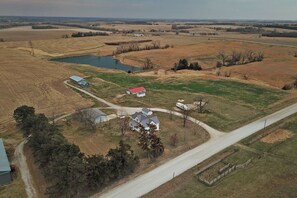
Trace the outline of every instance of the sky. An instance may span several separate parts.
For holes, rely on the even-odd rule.
[[[240,19],[247,20],[251,19],[274,20],[297,20],[297,0],[0,0],[0,16],[55,16],[78,17],[93,17],[116,18],[151,18],[174,19]]]

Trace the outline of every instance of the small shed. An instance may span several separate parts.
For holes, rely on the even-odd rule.
[[[107,114],[106,114],[97,108],[91,108],[87,109],[84,109],[83,112],[87,118],[88,118],[95,124],[97,124],[108,121],[108,119]]]
[[[71,81],[83,87],[88,87],[89,85],[89,84],[85,79],[78,76],[71,76],[70,79]]]
[[[143,87],[139,87],[135,88],[131,88],[127,90],[127,94],[132,95],[138,95],[136,96],[141,97],[145,96],[146,92],[146,89]]]
[[[9,184],[12,180],[10,173],[11,173],[10,163],[9,163],[5,149],[2,138],[1,140],[0,138],[0,185],[4,185]]]

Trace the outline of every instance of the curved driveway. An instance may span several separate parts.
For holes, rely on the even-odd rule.
[[[181,174],[214,155],[234,144],[261,130],[265,127],[275,123],[297,112],[297,104],[295,104],[290,106],[258,120],[244,126],[229,133],[222,133],[201,122],[198,121],[198,124],[209,132],[212,138],[207,142],[169,161],[164,164],[117,187],[109,191],[94,195],[92,197],[120,198],[127,197],[132,198],[140,197],[153,190],[177,176]],[[108,105],[112,108],[119,109],[117,108],[123,109],[130,113],[137,111],[139,108],[120,107],[103,100],[84,90],[71,85],[70,86],[66,81],[65,84],[94,98]],[[152,108],[153,111],[159,111],[167,113],[171,111],[157,108]],[[193,118],[188,118],[193,121],[197,124],[197,120]],[[181,116],[179,112],[174,112],[175,115]]]

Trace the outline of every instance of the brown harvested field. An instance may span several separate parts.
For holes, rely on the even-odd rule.
[[[158,30],[171,30],[171,24],[161,23],[158,25],[143,25],[125,24],[107,24],[101,25],[98,27],[107,28],[112,28],[120,30],[138,30],[146,32],[148,32],[153,29]]]
[[[277,142],[283,141],[293,136],[293,133],[291,131],[282,129],[277,129],[277,130],[264,137],[260,140],[262,142],[271,144]]]
[[[19,26],[21,27],[17,27],[5,29],[0,29],[0,38],[2,38],[6,41],[18,41],[39,40],[43,40],[58,39],[62,38],[62,36],[67,34],[69,35],[76,32],[84,32],[95,31],[93,30],[85,29],[81,28],[61,27],[58,28],[60,29],[32,29],[31,26]]]
[[[251,49],[256,52],[263,51],[265,56],[264,61],[242,65],[222,68],[222,74],[227,71],[231,71],[235,77],[242,79],[244,74],[248,74],[250,79],[263,82],[270,85],[280,87],[287,83],[291,82],[297,73],[297,59],[292,55],[297,49],[288,47],[275,46],[253,43],[234,41],[221,41],[217,40],[203,41],[198,37],[196,42],[194,37],[192,39],[193,43],[182,45],[178,43],[172,48],[161,50],[157,50],[134,52],[119,55],[119,59],[122,60],[125,64],[139,65],[140,60],[142,61],[149,57],[157,66],[157,68],[166,69],[172,68],[179,59],[184,58],[188,59],[190,61],[198,61],[202,66],[205,69],[213,68],[218,60],[216,56],[220,50],[224,50],[230,54],[234,50],[243,51]],[[170,44],[175,42],[169,42]],[[184,39],[188,40],[189,38]]]
[[[67,67],[68,64],[48,62],[45,58],[59,56],[67,56],[91,53],[102,55],[110,55],[116,48],[116,46],[108,46],[103,43],[108,42],[117,42],[137,40],[143,40],[144,38],[140,38],[118,35],[114,35],[106,37],[93,37],[43,40],[36,40],[32,41],[36,57],[32,57],[29,53],[31,50],[27,41],[9,42],[0,43],[1,69],[1,79],[2,83],[1,88],[4,94],[1,98],[1,110],[4,112],[0,119],[5,120],[11,117],[12,110],[18,106],[25,103],[36,106],[38,110],[48,112],[50,108],[57,108],[64,112],[74,108],[76,105],[73,101],[80,104],[90,104],[90,102],[86,102],[82,97],[62,85],[62,81],[74,72]],[[229,52],[235,49],[239,50],[250,49],[257,51],[262,50],[267,58],[262,62],[230,67],[221,69],[223,74],[226,70],[232,70],[232,77],[241,79],[246,72],[251,80],[262,82],[274,86],[281,87],[286,83],[291,82],[297,71],[297,61],[291,54],[297,50],[295,48],[276,46],[265,44],[251,43],[240,41],[235,41],[225,40],[231,37],[237,39],[241,36],[245,39],[256,39],[255,35],[228,34],[230,35],[223,38],[217,37],[212,37],[209,41],[207,36],[171,35],[156,37],[149,36],[145,38],[160,41],[162,45],[168,44],[174,46],[173,48],[158,50],[143,51],[127,53],[117,56],[118,59],[125,63],[135,65],[141,65],[144,58],[150,58],[158,67],[162,71],[169,69],[181,58],[186,58],[190,61],[198,61],[202,64],[203,68],[210,68],[214,66],[216,62],[216,55],[219,50],[223,49]],[[190,72],[179,71],[176,76],[182,78],[189,75],[200,76],[211,79],[216,78],[214,71],[198,72]],[[52,30],[46,31],[38,31],[44,34],[51,34]],[[268,42],[273,40],[264,38],[257,40]],[[284,39],[280,38],[275,40],[287,42],[291,39]],[[23,33],[25,30],[16,29],[15,32]],[[146,75],[155,75],[153,72]]]
[[[72,111],[79,106],[88,106],[92,104],[92,102],[86,100],[77,93],[74,92],[63,84],[63,81],[73,74],[77,73],[64,66],[52,63],[38,57],[33,57],[27,52],[15,49],[5,48],[0,48],[0,90],[1,94],[0,101],[0,109],[1,113],[0,118],[0,123],[4,123],[12,120],[12,115],[15,108],[22,105],[27,105],[34,106],[38,112],[43,112],[50,116],[53,112],[57,115]]]

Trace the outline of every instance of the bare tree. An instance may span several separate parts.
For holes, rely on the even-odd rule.
[[[243,76],[244,79],[247,80],[249,79],[249,74],[247,73],[246,72]]]
[[[130,118],[127,116],[123,116],[125,115],[121,116],[118,118],[119,128],[120,126],[120,131],[123,137],[124,135],[125,137],[125,134],[128,128],[129,128],[129,124]]]
[[[176,146],[178,142],[178,137],[176,133],[172,135],[171,134],[170,141],[172,146],[176,147]]]
[[[88,111],[85,109],[77,109],[74,116],[76,117],[74,118],[78,120],[78,121],[83,123],[85,127],[91,129],[89,130],[95,131],[96,129],[95,117],[93,112],[92,111]]]
[[[234,64],[238,64],[242,58],[242,53],[240,52],[238,52],[234,50],[232,53],[231,58],[231,63]]]
[[[263,60],[264,58],[264,53],[260,51],[259,51],[256,56],[256,61],[260,61],[259,62]]]
[[[222,61],[222,66],[225,66],[226,64],[226,62],[228,58],[228,56],[225,52],[225,51],[222,50],[218,52],[217,58]]]
[[[144,62],[144,66],[143,69],[151,69],[155,66],[154,65],[150,59],[148,58],[146,58]]]
[[[204,102],[204,98],[200,96],[201,97],[197,97],[195,102],[197,109],[199,113],[204,113],[207,109],[207,107],[209,103],[210,102],[205,100]]]
[[[152,45],[154,49],[160,48],[160,41],[152,41]]]
[[[249,51],[245,51],[247,52],[245,53],[248,60],[248,62],[254,62],[255,60],[254,52],[250,51],[252,50],[247,50]]]
[[[188,119],[189,114],[189,110],[182,110],[183,116],[183,127],[186,127],[186,123]]]
[[[226,71],[224,75],[226,75],[224,76],[228,78],[231,77],[232,74],[231,71]]]
[[[173,118],[173,111],[171,110],[169,110],[170,119],[172,122]]]

